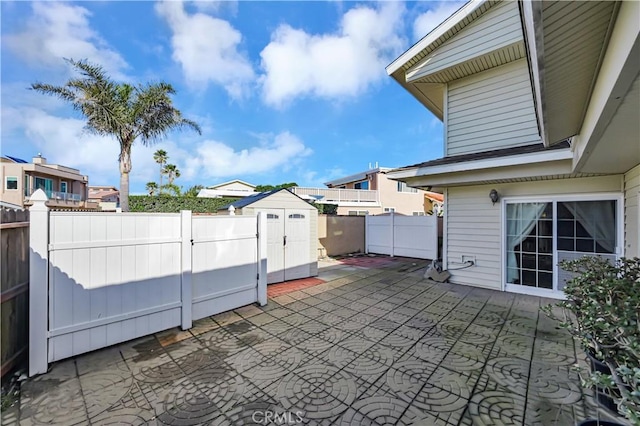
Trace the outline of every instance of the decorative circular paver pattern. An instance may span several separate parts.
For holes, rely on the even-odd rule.
[[[467,405],[470,395],[470,393],[465,381],[455,374],[441,369],[436,370],[415,398],[413,402],[415,406],[428,411],[437,412],[450,412],[459,411]]]
[[[515,358],[495,358],[488,361],[485,371],[494,381],[508,389],[521,395],[526,395],[529,372],[529,362]]]
[[[405,411],[408,405],[406,402],[389,396],[374,396],[368,398],[362,399],[353,404],[352,409],[347,411],[340,421],[340,424],[349,425],[368,425],[388,425],[395,424]]]
[[[386,376],[386,383],[394,392],[402,398],[406,399],[410,402],[417,394],[433,373],[435,366],[424,361],[414,359],[410,359],[395,363],[392,369],[389,369]]]
[[[286,410],[305,409],[308,419],[321,419],[337,415],[346,410],[356,398],[357,390],[354,379],[347,373],[329,365],[309,365],[297,369],[281,381],[277,393],[278,399]]]
[[[224,419],[222,414],[214,402],[207,398],[193,382],[186,380],[181,380],[175,384],[167,395],[163,403],[164,412],[156,419],[162,424],[200,425],[212,422],[216,423],[215,419]]]
[[[486,391],[474,395],[469,402],[468,411],[474,425],[480,426],[493,425],[497,426],[508,425],[523,425],[523,420],[524,406],[525,402],[523,398],[500,391]]]

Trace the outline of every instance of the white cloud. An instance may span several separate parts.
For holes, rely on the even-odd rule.
[[[237,150],[225,143],[212,140],[206,140],[198,144],[184,164],[185,177],[213,178],[232,177],[243,175],[256,175],[280,169],[286,170],[302,158],[309,155],[313,152],[305,146],[303,142],[289,132],[284,132],[266,138],[257,146],[247,149]]]
[[[39,152],[52,164],[58,164],[78,169],[83,174],[88,175],[90,184],[108,184],[119,185],[119,165],[118,158],[120,151],[119,145],[115,138],[95,135],[88,132],[84,129],[85,123],[84,119],[61,117],[49,113],[41,109],[28,107],[22,108],[3,107],[2,111],[3,121],[5,116],[13,120],[12,131],[21,130],[36,150],[33,155]],[[156,165],[148,151],[154,147],[147,148],[138,142],[132,148],[132,160],[133,168],[129,179],[145,182],[156,178]]]
[[[430,9],[426,12],[420,15],[415,19],[413,27],[414,41],[420,40],[445,20],[466,3],[465,1],[441,1],[437,3],[429,3]]]
[[[91,13],[85,8],[60,2],[32,2],[33,14],[26,20],[26,27],[23,32],[14,34],[4,35],[4,43],[19,57],[32,65],[58,68],[66,66],[62,59],[67,58],[78,60],[85,59],[101,65],[115,78],[124,78],[123,71],[128,65],[119,53],[111,48],[101,36],[90,27],[89,20]]]
[[[203,13],[187,14],[181,1],[165,1],[156,4],[156,10],[168,23],[173,33],[172,40],[173,53],[172,58],[180,64],[188,84],[195,88],[205,87],[209,82],[223,86],[233,98],[240,98],[247,94],[249,87],[255,76],[252,66],[248,60],[238,49],[242,39],[242,34],[227,21],[213,17]]]
[[[377,9],[361,6],[351,9],[343,15],[338,32],[331,34],[313,35],[285,24],[281,25],[272,33],[271,42],[261,51],[262,65],[264,73],[260,78],[263,97],[267,104],[280,107],[299,96],[311,95],[331,99],[335,99],[347,96],[357,96],[365,91],[373,84],[385,78],[384,68],[394,56],[401,52],[405,42],[400,35],[401,19],[404,9],[402,4],[395,2],[384,2]]]

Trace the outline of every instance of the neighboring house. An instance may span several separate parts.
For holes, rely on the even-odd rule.
[[[292,192],[302,197],[315,199],[317,203],[334,204],[338,206],[337,215],[373,215],[393,212],[405,215],[422,215],[431,210],[431,204],[426,202],[425,191],[409,187],[403,182],[394,181],[388,178],[385,173],[393,169],[382,167],[378,167],[324,183],[329,188],[310,188],[296,187],[290,188]]]
[[[110,186],[95,186],[91,185],[88,190],[88,200],[98,204],[100,210],[105,211],[115,211],[119,206],[119,191],[116,187]]]
[[[255,185],[239,180],[235,180],[227,182],[204,188],[200,191],[197,196],[207,198],[243,198],[257,194],[259,192],[255,192]]]
[[[414,187],[429,188],[445,194],[443,264],[451,272],[454,283],[548,296],[560,296],[566,275],[557,267],[559,261],[593,253],[613,259],[622,256],[631,257],[640,255],[638,201],[640,190],[640,147],[639,124],[640,98],[640,2],[579,2],[549,1],[517,2],[470,1],[386,68],[389,74],[444,123],[444,158],[394,170],[387,174]]]
[[[43,189],[49,199],[47,204],[53,208],[73,208],[96,209],[98,204],[90,202],[87,198],[88,176],[82,174],[76,169],[54,164],[48,164],[45,158],[40,155],[33,158],[32,163],[12,156],[4,156],[0,158],[2,186],[0,194],[0,200],[23,207],[30,206],[29,198],[36,189]]]

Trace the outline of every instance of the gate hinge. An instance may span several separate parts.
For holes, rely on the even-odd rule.
[[[190,242],[193,247],[194,244],[194,240],[192,239],[191,238]]]
[[[256,238],[259,239],[260,237],[259,233],[256,233]]]
[[[256,278],[259,282],[260,277],[259,272],[256,277]]]

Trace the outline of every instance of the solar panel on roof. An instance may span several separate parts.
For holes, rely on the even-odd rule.
[[[6,155],[6,157],[17,163],[21,163],[24,164],[28,163],[28,162],[22,159],[15,157],[11,157],[13,156]]]

